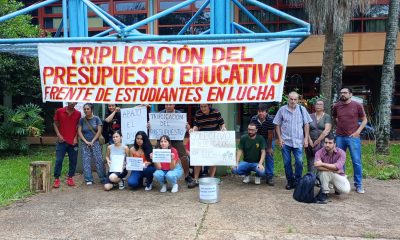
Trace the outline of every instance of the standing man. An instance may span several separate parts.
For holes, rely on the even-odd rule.
[[[248,134],[242,136],[239,143],[238,148],[236,159],[237,167],[235,166],[232,167],[232,173],[245,176],[243,180],[244,183],[250,183],[250,174],[252,171],[256,173],[255,182],[257,185],[261,183],[261,177],[264,177],[266,175],[264,171],[264,163],[266,151],[265,149],[266,143],[263,137],[257,134],[257,126],[253,123],[248,124]],[[243,155],[243,161],[239,162],[242,155]]]
[[[273,121],[276,126],[276,131],[279,142],[282,149],[282,157],[283,157],[285,173],[287,181],[286,189],[289,190],[294,188],[297,182],[302,176],[303,166],[303,162],[302,158],[303,148],[308,146],[309,130],[309,124],[312,120],[306,109],[302,106],[298,104],[299,98],[299,94],[295,92],[290,92],[288,100],[288,105],[282,106],[278,111]],[[293,175],[291,156],[292,151],[295,159],[295,175]]]
[[[340,101],[336,103],[333,107],[332,115],[336,123],[336,140],[337,146],[346,152],[347,147],[349,148],[353,166],[354,174],[354,184],[357,193],[365,193],[362,183],[362,170],[361,149],[361,145],[360,134],[363,129],[367,123],[367,118],[362,105],[356,102],[351,100],[352,94],[352,90],[348,88],[342,88],[340,91]],[[359,126],[358,121],[360,119],[362,119],[362,122]]]
[[[197,111],[195,115],[193,131],[226,131],[224,120],[221,115],[221,114],[218,110],[211,107],[211,104],[200,104],[200,110]],[[194,178],[195,186],[197,186],[200,173],[202,166],[194,166]],[[216,166],[210,166],[209,169],[208,174],[210,177],[214,177],[216,170]]]
[[[187,184],[188,188],[193,188],[196,186],[192,178],[189,174],[189,166],[188,155],[186,151],[185,147],[183,143],[183,140],[171,140],[171,144],[178,152],[182,165],[184,171],[185,181]],[[165,104],[165,109],[161,110],[160,113],[181,113],[181,111],[175,109],[175,104]],[[186,124],[186,129],[189,130],[190,128],[189,124],[187,122]]]
[[[75,186],[73,177],[75,173],[76,169],[78,152],[77,128],[79,120],[81,117],[81,113],[74,108],[77,103],[69,103],[66,107],[57,109],[55,113],[54,120],[54,129],[57,135],[58,139],[56,145],[56,160],[54,172],[54,176],[55,180],[53,186],[55,188],[59,188],[60,184],[60,177],[62,168],[62,164],[66,153],[68,153],[69,159],[69,169],[67,181],[66,181],[68,186]]]
[[[335,140],[333,136],[329,135],[324,138],[324,147],[316,152],[315,156],[314,167],[318,170],[318,174],[321,184],[321,194],[318,195],[317,199],[318,203],[327,203],[328,194],[330,191],[329,184],[332,183],[335,189],[339,193],[350,193],[350,184],[344,172],[344,167],[346,159],[346,153],[341,149],[336,146]]]
[[[266,142],[266,149],[265,159],[266,165],[265,169],[266,179],[266,183],[270,186],[274,186],[273,175],[274,177],[274,167],[273,150],[275,145],[274,142],[274,131],[275,127],[273,123],[274,117],[268,114],[268,108],[266,104],[260,103],[258,107],[258,114],[252,117],[250,123],[256,124],[257,130],[257,134],[262,136]]]

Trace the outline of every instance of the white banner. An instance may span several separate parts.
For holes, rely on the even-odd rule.
[[[152,161],[155,163],[170,163],[171,161],[171,149],[153,149],[153,156]]]
[[[154,139],[159,140],[162,135],[166,135],[170,137],[171,140],[183,140],[186,132],[187,117],[186,113],[150,113],[149,116],[150,128],[149,133],[150,131],[150,139]]]
[[[135,136],[138,131],[143,131],[147,134],[147,111],[146,107],[140,106],[132,108],[124,108],[120,109],[121,115],[121,128],[122,136],[123,143],[124,145],[133,144],[135,140]]]
[[[126,170],[141,171],[143,171],[144,166],[143,159],[144,158],[132,157],[127,157],[126,160],[127,164],[126,165]]]
[[[235,131],[195,131],[190,134],[190,166],[214,166],[218,165],[223,166],[232,166],[236,165],[236,148]]]
[[[69,101],[125,104],[140,103],[145,104],[184,103],[233,103],[281,101],[289,51],[289,40],[278,40],[267,42],[224,44],[190,45],[139,43],[74,43],[38,44],[38,51],[43,101]]]

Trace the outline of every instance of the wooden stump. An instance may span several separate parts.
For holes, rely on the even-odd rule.
[[[35,192],[39,191],[43,192],[47,192],[51,190],[51,162],[49,161],[37,161],[35,162],[31,162],[30,165],[30,190]]]

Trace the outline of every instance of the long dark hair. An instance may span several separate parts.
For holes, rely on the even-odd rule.
[[[152,152],[153,148],[149,139],[147,135],[144,131],[138,131],[135,136],[135,140],[133,145],[135,149],[135,150],[139,150],[139,146],[136,141],[136,137],[139,135],[142,136],[143,143],[142,148],[145,155],[146,160],[150,161],[150,155]]]
[[[168,141],[169,144],[168,149],[171,149],[171,141],[169,136],[167,135],[162,135],[159,140],[157,146],[158,149],[161,149],[161,145],[160,143],[163,138]]]

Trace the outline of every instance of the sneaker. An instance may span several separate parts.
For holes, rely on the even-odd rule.
[[[266,184],[270,186],[274,186],[275,185],[273,179],[273,177],[267,177],[266,180]]]
[[[360,194],[364,194],[365,192],[365,191],[362,186],[358,186],[357,188],[356,186],[356,192]]]
[[[193,188],[197,187],[199,184],[198,180],[194,179],[191,180],[193,181],[187,184],[188,188],[192,189]]]
[[[171,190],[171,193],[175,193],[179,191],[179,185],[178,184],[174,184]]]
[[[58,178],[54,180],[53,188],[59,188],[60,184],[60,180]]]
[[[322,193],[318,194],[316,201],[317,199],[317,203],[322,204],[326,204],[328,201],[328,195],[325,193]]]
[[[72,177],[68,177],[66,183],[67,181],[67,185],[73,187],[71,186],[75,186],[75,183],[73,178]]]
[[[145,187],[145,191],[151,191],[152,189],[152,184],[149,184],[149,185]]]
[[[121,179],[118,184],[118,188],[121,190],[123,190],[125,187],[124,181],[125,180]]]
[[[93,184],[93,182],[91,181],[89,181],[85,183],[87,184],[85,185],[89,186]]]
[[[189,174],[186,178],[185,176],[185,182],[188,184],[192,182],[193,182],[193,180],[191,176]]]
[[[246,184],[250,182],[250,174],[249,176],[245,176],[243,180],[243,183],[247,183]]]
[[[163,184],[161,190],[160,188],[160,192],[165,193],[167,190],[167,185],[165,184]]]
[[[261,184],[261,178],[259,177],[255,177],[255,184],[257,185]]]

